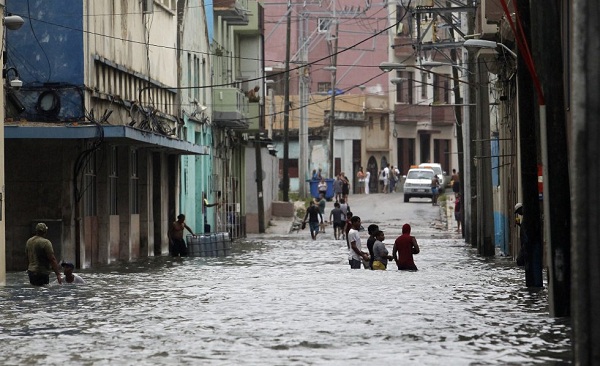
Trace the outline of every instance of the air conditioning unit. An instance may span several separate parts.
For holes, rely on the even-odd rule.
[[[153,13],[153,10],[154,0],[141,0],[142,2],[142,11],[144,14],[148,14]]]

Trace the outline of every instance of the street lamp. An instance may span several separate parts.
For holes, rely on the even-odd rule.
[[[499,46],[503,48],[516,59],[518,55],[505,45],[504,44],[493,41],[478,39],[468,39],[463,43],[463,47],[468,48],[475,48],[482,49],[480,48],[489,49],[495,49]]]

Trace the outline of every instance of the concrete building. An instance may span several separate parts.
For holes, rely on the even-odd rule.
[[[370,1],[349,0],[345,1],[290,1],[290,65],[290,131],[289,152],[290,160],[287,167],[283,167],[282,150],[284,75],[286,55],[286,24],[287,2],[265,4],[265,42],[270,46],[265,49],[265,75],[272,83],[268,86],[275,97],[276,103],[271,106],[274,116],[269,122],[268,130],[272,127],[280,161],[280,170],[288,168],[290,175],[290,190],[305,193],[312,169],[321,169],[328,178],[330,169],[335,174],[344,171],[348,177],[354,177],[360,166],[367,166],[372,157],[377,161],[377,166],[381,166],[383,154],[386,162],[395,163],[395,158],[389,150],[384,153],[377,147],[377,157],[366,153],[372,140],[365,140],[368,109],[364,102],[387,94],[387,78],[376,66],[387,59],[387,50],[389,46],[385,29],[388,25],[388,20],[381,4],[372,6]],[[339,102],[334,106],[333,143],[328,140],[332,90]],[[389,111],[373,111],[379,115],[371,117],[380,122],[380,112],[385,124],[389,124]],[[391,142],[386,142],[386,149],[392,149]],[[333,160],[328,154],[333,147]],[[386,125],[384,129],[389,132],[393,129]]]
[[[6,140],[5,160],[8,173],[6,180],[6,217],[10,229],[6,234],[6,252],[7,270],[21,270],[25,268],[24,244],[36,222],[43,221],[49,225],[49,237],[54,244],[57,258],[74,261],[78,268],[168,252],[167,229],[180,211],[180,155],[196,156],[209,153],[196,139],[185,140],[180,137],[177,60],[177,10],[174,1],[117,3],[53,0],[40,3],[6,2],[10,11],[25,16],[28,25],[6,38],[7,66],[16,70],[24,85],[19,89],[8,89],[5,132]],[[196,210],[187,206],[186,211],[192,213]]]

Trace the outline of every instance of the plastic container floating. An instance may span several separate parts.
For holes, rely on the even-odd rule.
[[[196,257],[223,257],[231,254],[232,242],[228,232],[220,232],[206,235],[197,236],[187,235],[188,255]]]

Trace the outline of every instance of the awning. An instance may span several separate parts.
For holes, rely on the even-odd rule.
[[[190,142],[143,130],[128,126],[101,125],[104,137],[108,142],[154,149],[173,154],[188,155],[209,155],[209,146],[197,145]],[[5,125],[5,139],[95,139],[98,135],[98,127],[94,125],[55,125],[41,124],[31,125]]]

